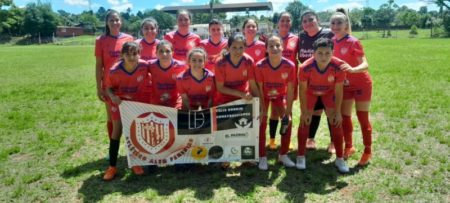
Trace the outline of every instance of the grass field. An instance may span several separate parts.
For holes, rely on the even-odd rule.
[[[351,173],[347,175],[339,175],[333,164],[334,156],[330,156],[325,150],[329,139],[324,120],[318,135],[319,150],[309,152],[307,158],[308,169],[304,172],[275,165],[276,152],[269,153],[269,171],[263,172],[254,167],[237,167],[225,172],[214,166],[200,166],[189,174],[178,173],[171,167],[158,169],[143,177],[136,177],[126,168],[125,150],[122,144],[119,162],[119,178],[106,184],[101,178],[103,171],[108,165],[104,158],[108,147],[104,121],[104,107],[96,98],[95,87],[93,45],[77,46],[2,46],[0,50],[1,78],[0,93],[0,202],[146,202],[331,202],[450,202],[450,166],[448,161],[450,156],[450,74],[450,39],[397,39],[382,40],[376,39],[363,41],[370,65],[370,69],[374,82],[374,96],[371,114],[374,129],[373,160],[369,166],[362,168],[355,167],[362,149],[361,132],[356,124],[354,138],[358,153],[350,159]],[[289,153],[294,160],[296,151]],[[294,112],[298,116],[298,103]]]

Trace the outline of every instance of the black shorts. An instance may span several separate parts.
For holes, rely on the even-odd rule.
[[[314,110],[320,110],[325,109],[325,107],[320,96],[319,98],[318,96],[317,101],[314,107]]]

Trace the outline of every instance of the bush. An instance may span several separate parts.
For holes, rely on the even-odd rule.
[[[409,30],[410,37],[416,37],[414,36],[418,35],[418,29],[416,25],[412,25],[410,31]]]

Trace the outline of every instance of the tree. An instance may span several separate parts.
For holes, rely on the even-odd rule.
[[[293,30],[296,30],[301,29],[300,25],[301,25],[300,21],[302,20],[300,19],[299,19],[304,11],[308,10],[308,7],[304,5],[298,0],[294,0],[293,2],[289,3],[287,7],[286,6],[286,11],[290,13],[292,15],[293,23],[292,21],[292,26]]]
[[[176,23],[176,21],[175,17],[169,14],[158,10],[154,9],[152,10],[147,10],[143,12],[144,17],[152,17],[157,21],[159,25],[159,29],[162,31],[167,29],[171,31]]]
[[[395,20],[396,25],[404,27],[410,27],[413,25],[419,25],[419,22],[420,16],[415,10],[407,8],[406,6],[402,6],[398,11],[396,15]]]
[[[382,4],[379,9],[380,10],[377,10],[374,16],[375,23],[378,27],[383,29],[383,33],[382,36],[384,37],[388,37],[391,35],[390,32],[391,26],[394,19],[395,13],[395,12],[394,8],[398,8],[398,5],[394,3],[394,0],[388,0],[388,3]]]
[[[57,22],[57,18],[55,13],[53,13],[50,3],[41,3],[39,0],[38,3],[29,3],[26,5],[24,19],[24,32],[33,36],[39,36],[37,35],[46,36],[52,36],[56,30]]]
[[[0,0],[0,8],[1,10],[2,6],[9,6],[13,4],[12,0]]]
[[[4,33],[9,35],[10,36],[14,36],[21,35],[22,33],[23,24],[24,18],[24,10],[12,4],[9,10],[0,10],[0,33]]]
[[[100,6],[96,13],[97,20],[98,18],[100,21],[104,21],[105,19],[105,18],[107,11],[104,7]]]
[[[96,31],[98,26],[101,24],[99,20],[97,18],[93,13],[92,11],[84,11],[80,14],[79,18],[81,25],[82,23],[84,27],[91,27],[94,32]]]

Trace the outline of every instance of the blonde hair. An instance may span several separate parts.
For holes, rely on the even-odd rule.
[[[348,28],[348,34],[350,34],[352,33],[350,17],[349,19],[347,12],[344,8],[337,8],[335,13],[331,16],[330,21],[337,18],[342,19],[343,19],[346,24],[347,24]]]

